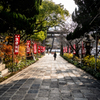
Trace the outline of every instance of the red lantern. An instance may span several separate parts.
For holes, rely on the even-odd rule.
[[[15,34],[14,39],[14,54],[16,54],[17,55],[19,51],[20,38],[20,35],[19,34]]]
[[[30,45],[31,41],[29,40],[27,40],[27,53],[31,52],[30,51]]]
[[[34,54],[37,54],[37,44],[35,42],[33,45],[33,50]]]
[[[76,45],[74,43],[73,48],[76,49]],[[73,54],[76,54],[75,50],[73,50]]]

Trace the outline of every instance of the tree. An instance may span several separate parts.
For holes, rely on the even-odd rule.
[[[100,14],[99,10],[100,6],[100,1],[98,0],[87,0],[89,1],[85,0],[74,0],[78,7],[78,9],[75,9],[74,13],[73,11],[72,17],[73,21],[77,23],[77,27],[75,28],[74,32],[70,32],[69,36],[68,34],[67,36],[67,40],[71,41],[72,40],[78,38],[79,38],[78,41],[80,41],[80,38],[82,35],[83,37],[86,32],[88,33],[92,31],[96,31],[96,33],[99,25],[100,27],[100,18],[99,14]],[[79,55],[77,54],[79,50],[80,49],[76,49],[76,54]],[[77,46],[76,44],[77,48],[79,46],[77,42]],[[93,27],[94,29],[94,30],[92,29]]]
[[[26,30],[27,34],[32,34],[34,28],[31,24],[31,23],[35,23],[36,21],[37,16],[39,13],[39,7],[42,1],[43,0],[29,0],[31,1],[24,0],[24,3],[23,0],[1,0],[0,3],[0,25],[1,27],[0,32],[6,32],[9,28],[10,27],[15,27],[19,30],[24,30],[22,29]]]
[[[64,9],[63,5],[59,4],[55,4],[55,3],[49,0],[44,0],[42,3],[41,7],[40,5],[40,12],[38,18],[37,16],[37,21],[35,25],[35,31],[36,29],[38,33],[39,30],[45,31],[43,30],[47,30],[51,27],[52,27],[56,26],[64,22],[65,18],[65,17],[69,15],[69,12],[65,9]]]
[[[35,40],[42,41],[46,38],[47,34],[46,34],[49,28],[52,27],[56,26],[64,22],[64,21],[67,15],[68,17],[69,13],[66,9],[64,9],[63,5],[59,4],[55,4],[55,3],[49,0],[45,0],[41,3],[43,4],[40,6],[40,12],[38,16],[37,17],[36,23],[30,24],[34,27],[33,34],[34,35],[27,36],[31,38],[31,37],[35,39]],[[43,35],[44,33],[44,37]],[[43,38],[40,38],[41,37]]]
[[[85,0],[74,0],[76,4],[78,7],[78,9],[75,9],[75,10],[72,15],[73,20],[75,23],[76,21],[78,25],[75,31],[74,31],[72,36],[79,36],[79,37],[83,35],[84,35],[85,31],[86,32],[90,33],[88,32],[93,31],[92,28],[94,28],[95,32],[98,28],[99,25],[100,27],[100,9],[99,11],[100,7],[100,0],[87,0],[89,1]],[[76,31],[77,29],[77,34],[79,35],[76,35]],[[78,37],[73,37],[76,38]]]
[[[65,18],[65,17],[69,15],[69,12],[65,9],[64,9],[63,5],[59,4],[55,4],[54,2],[48,0],[44,0],[43,3],[42,0],[30,0],[28,3],[27,0],[25,0],[23,3],[23,0],[9,0],[11,1],[5,0],[6,1],[2,0],[0,2],[1,6],[0,15],[1,27],[2,25],[1,29],[3,33],[10,29],[9,28],[9,26],[12,34],[13,32],[13,27],[16,27],[17,31],[17,32],[21,34],[21,39],[23,38],[25,40],[32,37],[40,39],[40,41],[46,37],[46,33],[49,28],[60,24],[64,22]],[[20,32],[23,30],[25,30],[25,32]],[[42,2],[42,6],[41,3],[41,1]],[[39,37],[43,36],[42,37],[42,38]],[[44,37],[43,35],[44,33]]]

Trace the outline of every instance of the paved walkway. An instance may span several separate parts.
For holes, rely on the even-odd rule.
[[[12,77],[1,83],[0,84],[0,100],[100,100],[100,86],[99,82],[98,82],[89,75],[83,71],[77,68],[71,64],[66,61],[58,55],[57,54],[57,59],[55,62],[53,59],[53,55],[49,54],[40,59],[39,61],[32,65],[28,67],[22,71]]]

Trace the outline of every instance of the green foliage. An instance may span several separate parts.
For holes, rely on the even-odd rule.
[[[64,59],[68,61],[68,62],[73,64],[74,63],[72,59],[67,57],[68,56],[62,56]]]
[[[11,1],[5,0],[1,0],[0,3],[0,12],[1,10],[0,15],[0,32],[6,32],[9,28],[9,27],[13,28],[11,27],[15,27],[19,30],[24,30],[22,29],[26,30],[26,31],[28,34],[32,34],[34,29],[35,28],[31,26],[35,26],[31,24],[35,24],[37,16],[39,13],[39,7],[42,1],[43,0],[29,0],[27,3],[27,0],[24,0],[24,3],[23,0],[9,0]]]
[[[4,10],[3,9],[3,6],[1,4],[0,6],[0,11]]]
[[[78,62],[76,61],[74,61],[74,65],[77,66],[78,64]]]
[[[34,63],[36,61],[33,60],[27,60],[23,59],[20,63],[16,64],[15,62],[12,67],[12,63],[11,61],[11,65],[6,65],[6,67],[10,70],[8,71],[12,72],[12,68],[14,72],[21,70],[27,66],[28,66]],[[38,59],[36,59],[37,62]]]
[[[95,75],[96,78],[99,79],[100,79],[100,73],[98,71]]]
[[[84,57],[84,61],[83,59],[84,64],[92,68],[93,69],[95,69],[95,58],[94,57],[89,55],[89,56]]]
[[[14,26],[18,28],[16,29],[22,30],[20,29],[25,29],[25,27],[29,26],[29,23],[26,17],[24,16],[26,15],[22,15],[19,13],[11,12],[7,12],[3,11],[0,13],[0,16],[3,20],[4,18],[5,23],[4,24],[2,20],[1,22],[3,23],[1,23],[0,24],[3,24],[1,25],[2,27],[0,29],[1,29],[0,32],[4,32],[10,29],[9,28],[9,27]],[[5,27],[5,31],[4,29]]]
[[[42,3],[42,5],[40,7],[40,12],[38,16],[37,17],[37,22],[35,26],[36,31],[37,30],[41,30],[39,29],[43,30],[47,30],[50,26],[51,27],[61,24],[65,19],[65,17],[69,15],[69,12],[65,9],[64,9],[63,5],[59,4],[55,4],[54,2],[48,0],[44,0]]]
[[[30,37],[37,41],[43,41],[46,37],[47,36],[46,32],[42,31],[41,31],[37,33],[33,33],[35,34]]]
[[[88,66],[83,66],[82,68],[84,71],[87,67]]]
[[[73,54],[72,53],[68,54],[70,53],[64,53],[64,56],[70,59],[74,58],[73,57]]]

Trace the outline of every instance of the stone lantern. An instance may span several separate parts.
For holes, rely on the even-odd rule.
[[[86,39],[83,41],[85,45],[86,50],[86,54],[84,55],[88,56],[86,55],[91,55],[91,50],[93,47],[93,42],[94,42],[91,38],[90,40],[90,35],[85,35]]]

